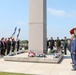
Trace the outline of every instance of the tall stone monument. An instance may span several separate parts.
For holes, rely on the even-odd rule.
[[[37,53],[46,53],[46,48],[47,50],[46,46],[47,42],[46,43],[47,37],[47,19],[46,21],[47,17],[46,15],[47,9],[46,11],[47,7],[46,4],[47,4],[46,0],[30,0],[30,6],[29,10],[30,8],[29,15],[29,50],[32,50]]]

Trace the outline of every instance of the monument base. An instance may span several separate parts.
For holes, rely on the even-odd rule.
[[[46,59],[45,57],[28,57],[28,53],[23,53],[18,55],[12,56],[4,56],[4,60],[6,61],[10,61],[21,62],[29,62],[42,63],[49,63],[58,64],[61,59],[62,59],[63,55],[62,54],[57,58],[53,58],[53,56],[51,55],[46,55]]]

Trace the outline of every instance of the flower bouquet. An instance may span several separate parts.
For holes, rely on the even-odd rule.
[[[36,57],[45,57],[47,56],[43,53],[39,53],[41,54],[36,54]]]
[[[28,57],[35,57],[36,55],[33,51],[29,51],[31,52],[28,52]]]

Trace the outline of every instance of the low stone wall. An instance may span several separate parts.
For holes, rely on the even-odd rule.
[[[60,63],[58,62],[62,59],[63,55],[62,54],[57,58],[51,58],[53,59],[46,57],[47,58],[39,57],[27,57],[23,56],[25,57],[21,56],[23,57],[13,56],[5,56],[4,59],[5,61],[9,61],[22,62],[30,62],[43,63],[56,63],[54,64]],[[48,56],[48,55],[47,54],[47,56]],[[51,57],[51,56],[50,55],[50,57]]]

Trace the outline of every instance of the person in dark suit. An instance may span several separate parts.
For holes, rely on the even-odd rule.
[[[69,51],[70,53],[71,51],[71,40],[68,40],[67,47]]]
[[[7,38],[5,38],[4,43],[5,44],[4,51],[4,56],[7,49]]]
[[[56,44],[57,50],[60,50],[61,42],[59,38],[60,37],[57,37]]]
[[[71,70],[75,71],[76,69],[76,39],[75,35],[72,34],[71,39],[72,39],[71,44],[71,56],[74,66],[73,64],[73,69]]]
[[[17,40],[17,51],[19,51],[20,44],[20,40]]]
[[[4,52],[4,46],[5,48],[4,40],[4,36],[1,40],[1,55],[4,56],[5,55]]]
[[[11,46],[11,42],[9,37],[7,41],[7,56],[10,52]]]
[[[53,37],[51,37],[50,41],[49,39],[50,45],[50,49],[53,50],[54,42]]]
[[[14,54],[15,49],[15,45],[16,43],[13,37],[12,39],[12,54]]]
[[[63,48],[64,46],[64,52],[66,56],[67,54],[67,41],[66,37],[64,37]]]
[[[49,41],[47,37],[47,50],[49,46]]]
[[[0,56],[1,54],[1,39],[0,41]]]

